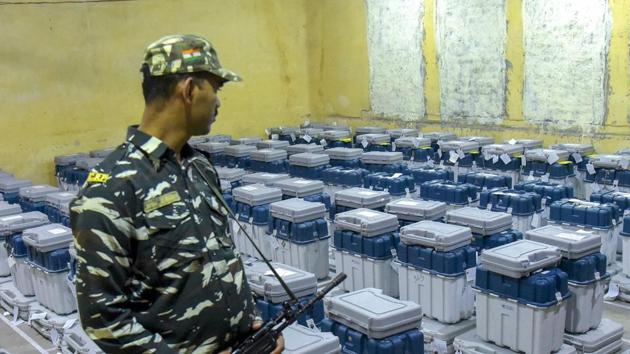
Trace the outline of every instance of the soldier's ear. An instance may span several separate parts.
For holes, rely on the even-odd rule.
[[[179,83],[180,88],[182,97],[185,103],[190,104],[192,103],[193,99],[194,90],[196,85],[193,77],[187,77]]]

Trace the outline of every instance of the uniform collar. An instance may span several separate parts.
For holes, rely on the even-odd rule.
[[[158,166],[163,158],[176,160],[176,152],[158,138],[141,131],[138,129],[138,125],[133,125],[128,128],[127,141],[134,145],[141,150]],[[182,148],[182,157],[189,160],[194,154],[192,148],[186,143]]]

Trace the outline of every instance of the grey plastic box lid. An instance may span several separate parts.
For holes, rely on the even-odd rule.
[[[627,169],[630,164],[630,156],[618,155],[596,155],[589,158],[589,162],[595,167],[599,168],[620,169]]]
[[[555,144],[550,146],[551,150],[552,149],[564,150],[570,153],[578,153],[582,155],[587,155],[591,154],[595,152],[594,146],[590,144],[563,143]]]
[[[473,233],[479,234],[485,236],[501,232],[510,229],[512,225],[512,217],[509,213],[497,212],[471,207],[465,207],[448,211],[445,217],[445,221],[450,224],[454,224],[463,226],[470,227]]]
[[[19,204],[11,204],[3,201],[1,202],[0,203],[0,217],[8,216],[12,215],[21,214],[22,210]]]
[[[336,141],[350,137],[350,132],[346,130],[328,130],[322,132],[318,134],[318,137],[324,139],[334,141]]]
[[[86,158],[88,157],[88,154],[82,153],[78,153],[74,154],[64,155],[59,156],[55,156],[54,160],[56,165],[63,166],[70,166],[75,164],[79,159]]]
[[[245,186],[237,187],[232,190],[233,199],[239,202],[254,206],[267,204],[282,200],[282,193],[281,189],[273,187],[269,187],[259,184],[254,184]]]
[[[259,137],[240,137],[242,138],[232,139],[230,143],[232,145],[254,145],[263,140]]]
[[[278,149],[285,150],[285,153],[287,148],[290,144],[288,141],[280,140],[263,140],[265,141],[258,142],[256,145],[258,149]]]
[[[331,158],[327,155],[322,153],[314,154],[316,153],[297,153],[299,154],[294,154],[289,157],[290,164],[293,165],[307,167],[315,167],[329,164]]]
[[[0,169],[0,179],[7,179],[14,178],[12,174],[7,172],[1,171]]]
[[[278,161],[287,159],[287,154],[286,150],[276,149],[260,149],[262,150],[253,151],[251,154],[251,159],[256,161],[269,162]]]
[[[422,321],[422,330],[424,337],[425,346],[434,340],[438,340],[443,341],[449,344],[453,343],[455,337],[467,332],[470,330],[475,328],[476,324],[476,319],[473,317],[454,324],[446,324],[427,317],[424,317]]]
[[[403,137],[418,137],[419,133],[419,129],[404,128],[400,128],[402,129],[391,129],[386,131],[386,133],[390,135],[391,138],[397,139]]]
[[[548,225],[527,231],[524,238],[530,240],[551,245],[559,248],[565,258],[572,259],[577,259],[600,251],[601,243],[601,236],[596,232],[574,227],[567,227],[556,225]]]
[[[268,186],[272,186],[279,181],[291,178],[289,174],[280,174],[261,172],[251,174],[247,174],[243,176],[242,181],[243,184],[263,184]]]
[[[89,157],[91,158],[81,159],[76,162],[76,167],[88,171],[92,169],[97,165],[103,161],[105,159],[98,157]]]
[[[447,204],[443,202],[435,201],[418,200],[409,198],[402,198],[388,203],[385,207],[385,212],[396,215],[401,220],[419,221],[424,220],[434,220],[443,218],[448,208]]]
[[[489,145],[495,143],[495,139],[491,137],[479,136],[465,136],[467,137],[462,137],[458,138],[458,140],[474,142],[476,142],[481,146]]]
[[[46,195],[52,193],[59,192],[60,190],[59,188],[48,185],[36,185],[34,186],[23,187],[19,189],[19,194],[21,198],[26,199],[33,201],[43,201],[46,199]]]
[[[217,153],[224,152],[226,147],[230,145],[228,143],[216,142],[205,142],[197,145],[196,146],[197,149],[211,154],[213,153]]]
[[[242,178],[246,173],[245,169],[236,168],[216,167],[216,169],[219,179],[227,180],[227,181],[231,182],[241,180]]]
[[[362,135],[357,135],[356,140],[358,142],[366,141],[370,144],[375,144],[373,145],[381,144],[385,144],[390,142],[391,141],[391,137],[387,134],[360,134]]]
[[[32,182],[30,180],[22,179],[9,178],[7,179],[0,179],[0,191],[5,192],[3,193],[19,192],[19,189],[24,187],[31,186]]]
[[[309,135],[312,139],[313,138],[317,136],[325,130],[321,128],[308,127],[310,128],[301,128],[299,131],[298,135],[301,136]]]
[[[36,248],[41,252],[49,252],[57,249],[69,247],[69,245],[73,240],[72,230],[71,229],[60,224],[48,224],[24,230],[23,233],[23,239],[26,244]]]
[[[300,128],[296,127],[285,127],[279,126],[281,127],[273,127],[268,129],[271,134],[281,134],[285,135],[292,134],[292,133],[296,134],[299,132]]]
[[[402,301],[383,294],[381,289],[367,288],[350,293],[338,295],[324,300],[330,318],[375,339],[381,339],[410,330],[420,328],[422,320],[422,310],[419,304],[408,301]]]
[[[229,144],[231,142],[232,138],[230,135],[220,134],[216,134],[218,135],[212,135],[207,137],[207,141],[210,142],[214,142],[225,143]]]
[[[525,151],[525,156],[527,160],[540,161],[548,161],[550,157],[555,154],[558,158],[558,161],[563,161],[568,160],[569,156],[569,152],[565,150],[549,149],[533,149]]]
[[[244,268],[248,283],[254,293],[265,298],[273,303],[280,303],[290,298],[284,290],[269,268],[264,262],[256,260],[249,260],[244,263]],[[317,280],[315,274],[283,264],[272,262],[272,265],[285,282],[290,289],[294,292],[297,297],[302,297],[315,294],[317,290]]]
[[[431,139],[427,138],[413,137],[402,137],[397,139],[396,138],[395,143],[397,147],[410,148],[418,148],[429,147],[431,144]]]
[[[330,159],[341,160],[348,160],[359,159],[363,153],[363,150],[359,148],[347,148],[339,147],[337,148],[333,148],[325,150],[325,153],[329,155]]]
[[[399,226],[398,220],[396,216],[382,212],[363,208],[360,208],[336,214],[334,222],[336,227],[339,229],[354,231],[365,237],[373,237],[397,230]]]
[[[444,252],[450,251],[470,244],[472,237],[471,229],[467,227],[457,225],[445,224],[440,222],[425,220],[401,228],[400,233],[401,240],[406,244],[413,245],[418,245],[430,247],[436,250]]]
[[[298,223],[323,218],[326,216],[326,208],[323,203],[306,201],[296,198],[270,203],[270,212],[273,217],[288,221],[294,223]]]
[[[392,199],[388,192],[380,191],[373,191],[368,189],[353,187],[355,188],[346,189],[336,192],[334,196],[335,203],[342,206],[353,208],[362,208],[373,209],[383,207]]]
[[[455,140],[457,139],[457,135],[453,133],[449,132],[423,132],[422,137],[428,138],[432,140],[432,142],[445,141]]]
[[[525,277],[536,271],[559,263],[562,257],[561,250],[554,246],[529,240],[521,240],[483,251],[480,256],[480,262],[487,270],[514,278],[520,278]]]
[[[505,347],[501,347],[489,342],[484,341],[476,334],[476,330],[474,329],[456,337],[453,344],[456,352],[460,352],[463,354],[514,354],[515,352]],[[552,354],[579,354],[573,346],[563,343],[559,350]]]
[[[245,157],[250,156],[252,152],[257,150],[255,146],[243,144],[244,145],[231,145],[226,147],[225,150],[225,154],[229,156],[236,157]]]
[[[77,192],[63,191],[61,192],[57,192],[46,195],[46,203],[50,204],[58,209],[60,208],[62,204],[67,204],[77,197]]]
[[[525,148],[523,149],[528,149],[543,148],[543,141],[538,139],[513,139],[511,140],[507,140],[503,142],[506,144],[516,144],[521,145]]]
[[[307,196],[315,194],[323,193],[324,187],[324,182],[317,180],[310,180],[299,178],[287,178],[273,183],[273,186],[281,189],[283,194],[288,196],[301,198]]]
[[[577,334],[565,333],[564,338],[564,342],[575,347],[581,353],[597,353],[605,347],[619,341],[619,345],[621,348],[624,329],[622,325],[607,318],[603,318],[598,327],[583,334]]]
[[[105,148],[101,149],[93,150],[89,152],[89,156],[92,158],[101,158],[101,159],[106,157],[116,149],[113,147],[108,147],[110,148]]]
[[[356,135],[369,134],[383,134],[387,131],[384,127],[374,126],[360,126],[355,129],[355,133]]]
[[[193,147],[197,147],[200,144],[202,144],[208,141],[207,137],[205,136],[194,136],[190,138],[187,143],[191,146]]]
[[[630,155],[630,148],[626,148],[628,149],[621,149],[617,151],[617,154],[622,155]]]
[[[293,324],[281,332],[284,339],[284,347],[283,354],[335,354],[340,353],[341,348],[340,345],[339,338],[328,332],[322,332],[317,329],[313,329],[297,324]]]
[[[449,141],[445,141],[440,144],[440,150],[444,152],[447,151],[456,151],[460,150],[464,152],[478,151],[481,145],[477,142],[473,141],[461,140],[453,140]]]
[[[324,150],[323,146],[312,143],[313,144],[302,144],[290,145],[287,149],[288,154],[291,155],[301,153],[305,153],[309,152],[312,153],[323,152]]]
[[[47,215],[37,211],[36,211],[8,216],[0,217],[0,234],[3,235],[14,234],[12,233],[20,232],[26,229],[48,224],[49,222]]]
[[[392,164],[404,161],[403,158],[402,152],[366,152],[361,155],[361,162],[368,164]]]
[[[482,153],[485,155],[499,155],[506,154],[511,156],[517,154],[522,154],[524,151],[524,146],[517,144],[491,144],[482,147]]]

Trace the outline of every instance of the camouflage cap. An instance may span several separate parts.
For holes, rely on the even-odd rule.
[[[148,46],[145,52],[143,63],[148,65],[151,76],[160,76],[170,74],[175,74],[197,72],[204,71],[209,72],[228,81],[242,81],[242,78],[237,74],[222,67],[218,59],[218,54],[210,42],[204,38],[196,35],[171,35],[159,39]]]

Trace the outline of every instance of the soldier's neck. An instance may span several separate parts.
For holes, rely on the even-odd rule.
[[[159,108],[150,106],[146,106],[144,111],[141,123],[138,129],[143,132],[159,139],[177,153],[178,157],[184,145],[190,137],[187,131],[182,119],[178,116],[177,112],[163,107]]]

